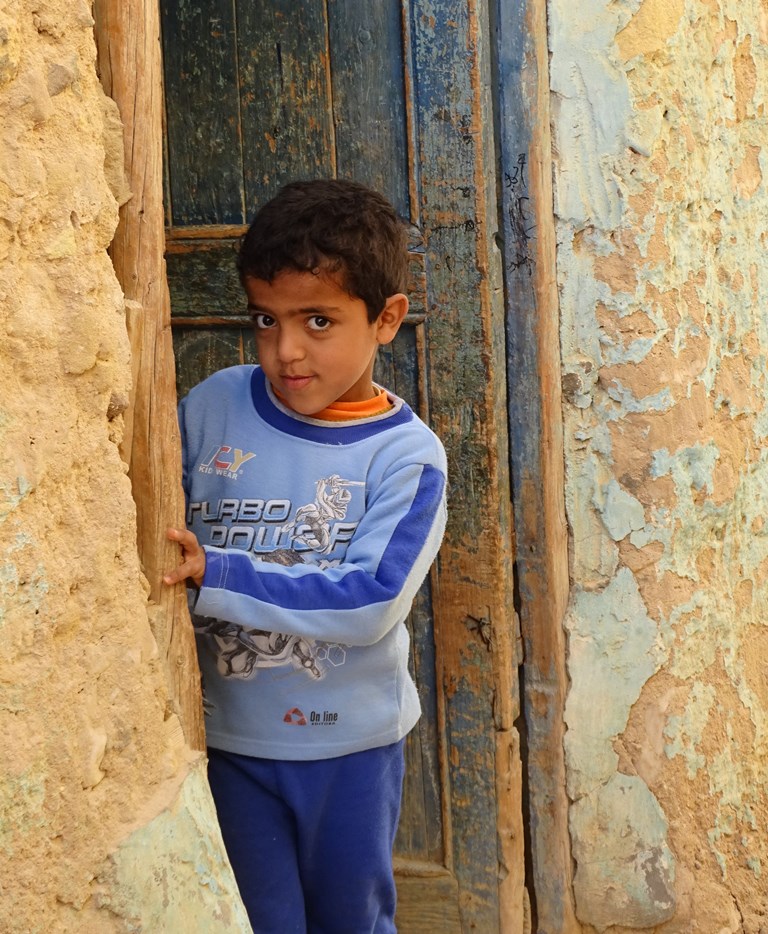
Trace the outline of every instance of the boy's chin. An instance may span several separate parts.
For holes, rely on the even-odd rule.
[[[289,394],[281,391],[273,385],[272,388],[276,396],[285,407],[297,414],[307,417],[311,417],[318,413],[323,411],[327,406],[322,404],[322,399],[318,406],[318,400],[295,398],[293,394]]]

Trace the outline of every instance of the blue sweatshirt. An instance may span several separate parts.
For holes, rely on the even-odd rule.
[[[414,597],[436,555],[445,527],[446,461],[441,443],[402,400],[389,394],[392,407],[378,416],[332,423],[299,415],[280,404],[259,367],[238,366],[217,373],[191,391],[180,405],[187,524],[207,550],[204,583],[191,602],[205,697],[208,746],[246,755],[287,760],[322,759],[397,742],[413,727],[420,714],[418,695],[408,670],[409,637],[405,624]]]

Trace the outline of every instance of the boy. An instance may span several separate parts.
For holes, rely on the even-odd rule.
[[[169,530],[169,537],[182,545],[182,564],[163,579],[169,585],[189,578],[198,589],[192,607],[208,712],[209,778],[226,846],[255,934],[302,932],[309,934],[387,934],[394,931],[395,892],[391,859],[402,791],[404,737],[419,718],[419,700],[407,666],[409,642],[404,620],[439,547],[445,524],[445,456],[441,443],[403,401],[371,382],[377,348],[393,340],[409,307],[405,288],[408,261],[405,230],[386,199],[353,182],[324,180],[289,184],[259,211],[243,241],[237,264],[253,321],[260,365],[224,369],[196,387],[180,405],[188,531]]]

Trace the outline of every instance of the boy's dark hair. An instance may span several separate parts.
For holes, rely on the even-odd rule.
[[[365,301],[370,323],[377,319],[390,295],[406,291],[408,269],[407,230],[391,205],[383,196],[361,184],[346,180],[325,179],[312,181],[297,181],[286,185],[258,211],[240,245],[237,266],[242,283],[248,277],[271,281],[283,270],[339,273],[341,286],[351,295]]]

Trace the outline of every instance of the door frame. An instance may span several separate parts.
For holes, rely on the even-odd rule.
[[[117,278],[126,299],[126,325],[131,348],[133,384],[120,451],[128,466],[137,513],[137,547],[142,569],[149,585],[150,617],[171,700],[166,719],[176,741],[199,753],[205,749],[200,677],[185,588],[163,586],[162,574],[178,562],[178,548],[166,539],[166,529],[184,522],[184,499],[181,483],[181,449],[176,407],[175,370],[170,324],[170,304],[165,273],[165,222],[163,201],[162,70],[159,42],[159,0],[93,0],[98,73],[106,94],[116,102],[123,125],[124,160],[117,153],[111,156],[115,172],[123,169],[128,196],[120,207],[119,222],[109,251]]]
[[[463,930],[498,931],[502,934],[520,934],[525,924],[524,834],[520,794],[522,779],[519,734],[515,724],[519,711],[517,618],[514,609],[514,536],[510,488],[502,262],[495,238],[498,227],[497,160],[493,90],[494,51],[488,0],[446,0],[430,2],[403,3],[412,16],[415,86],[415,134],[422,166],[420,213],[425,237],[430,300],[427,316],[431,354],[457,362],[451,380],[433,374],[431,381],[431,422],[448,449],[450,483],[471,509],[449,508],[449,525],[440,557],[440,584],[435,597],[435,621],[444,695],[444,726],[452,832]],[[497,865],[497,888],[488,892],[487,865]],[[496,826],[493,840],[483,833],[487,826]],[[450,740],[460,734],[462,752]],[[456,309],[455,315],[440,314],[446,308]],[[491,801],[496,813],[485,814]]]
[[[567,541],[564,506],[559,344],[549,126],[546,0],[449,0],[440,4],[441,22],[432,26],[439,47],[431,80],[421,86],[422,130],[436,159],[446,155],[446,139],[436,113],[438,85],[446,86],[445,62],[465,64],[449,78],[458,89],[448,119],[476,154],[463,162],[482,209],[476,218],[463,217],[458,192],[447,193],[444,182],[426,193],[424,210],[439,235],[428,259],[436,269],[441,295],[455,289],[478,296],[482,355],[496,374],[507,373],[507,381],[490,379],[483,397],[465,400],[464,413],[451,415],[453,386],[442,386],[445,404],[432,404],[437,426],[461,452],[464,416],[481,423],[487,487],[499,493],[484,515],[482,549],[457,518],[440,559],[455,583],[439,594],[438,618],[445,635],[443,667],[454,662],[467,675],[449,699],[445,722],[461,723],[463,705],[490,698],[491,737],[483,737],[478,759],[491,759],[497,799],[500,931],[517,934],[522,928],[523,885],[504,868],[523,858],[523,829],[515,796],[519,772],[518,701],[513,670],[518,662],[509,542],[517,541],[516,573],[525,656],[524,679],[532,885],[541,932],[577,930],[573,907],[562,740],[566,674],[562,620],[568,596]],[[163,260],[162,77],[159,62],[159,0],[95,0],[101,67],[110,62],[104,85],[122,111],[134,190],[133,200],[121,210],[121,233],[110,249],[126,297],[140,303],[145,335],[135,340],[139,361],[134,402],[133,459],[145,472],[137,502],[146,530],[138,545],[150,579],[168,562],[157,550],[157,530],[175,521],[179,499],[161,477],[174,466],[178,443],[173,428],[173,362]],[[195,649],[183,624],[184,608],[159,598],[158,627],[166,636],[163,653],[189,745],[199,743],[199,698],[188,696]],[[452,817],[455,832],[471,837],[473,769],[448,761],[451,786],[463,802]],[[447,261],[460,229],[473,222],[476,283],[458,282]],[[497,114],[498,141],[491,126],[463,123],[462,103],[474,102]],[[476,329],[458,335],[436,327],[436,340],[477,340]],[[468,921],[474,913],[472,880],[466,880],[464,901]],[[502,168],[512,167],[512,185],[496,178],[498,154]],[[482,581],[468,580],[469,565],[484,570]],[[495,249],[494,230],[503,231],[502,254]],[[161,420],[149,427],[144,411]],[[137,259],[136,240],[142,241],[142,257]],[[514,520],[507,491],[513,490]]]
[[[571,934],[581,930],[575,912],[564,759],[564,709],[568,683],[564,621],[569,595],[568,535],[565,508],[561,371],[550,121],[550,96],[546,0],[494,0],[499,108],[499,140],[504,176],[500,193],[500,228],[503,234],[507,320],[510,449],[517,547],[516,578],[525,655],[523,677],[528,812],[526,822],[530,841],[528,850],[534,918],[538,934]]]

